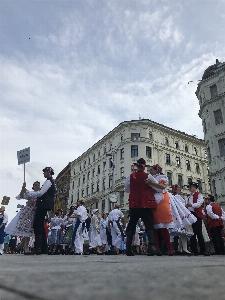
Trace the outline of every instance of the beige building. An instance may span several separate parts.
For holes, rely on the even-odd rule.
[[[225,63],[220,63],[217,59],[215,64],[206,69],[203,75],[202,80],[198,85],[196,95],[199,100],[200,108],[199,115],[202,120],[203,125],[204,135],[209,163],[209,175],[211,186],[211,191],[218,203],[220,203],[225,209]]]
[[[84,153],[71,163],[71,177],[68,207],[82,197],[86,198],[86,207],[90,209],[97,208],[102,212],[110,209],[109,196],[113,188],[123,211],[128,209],[128,195],[124,191],[124,185],[125,179],[131,172],[131,166],[139,158],[144,158],[147,163],[147,171],[152,164],[159,163],[162,168],[164,173],[168,176],[170,185],[177,183],[183,186],[192,180],[199,182],[200,188],[205,195],[209,192],[207,162],[205,145],[204,141],[195,137],[162,125],[147,119],[127,121],[120,124]],[[111,156],[115,166],[113,175]],[[184,194],[188,193],[188,189],[184,189]]]
[[[54,211],[55,213],[58,209],[62,209],[65,214],[67,211],[68,202],[69,198],[70,178],[71,174],[71,163],[67,163],[69,164],[57,175],[56,180],[57,193],[56,194],[54,207]]]

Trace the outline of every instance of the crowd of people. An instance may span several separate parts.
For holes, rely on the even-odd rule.
[[[4,253],[8,254],[21,253],[25,255],[39,255],[43,254],[56,255],[62,254],[69,255],[88,255],[92,254],[103,255],[113,255],[124,254],[128,256],[141,255],[153,256],[170,255],[201,255],[208,256],[212,254],[224,255],[225,234],[224,229],[225,213],[221,207],[216,203],[211,195],[204,199],[202,194],[198,190],[198,184],[194,182],[187,184],[191,194],[184,198],[181,196],[182,190],[178,184],[172,186],[172,193],[168,192],[168,177],[162,173],[162,168],[157,164],[151,167],[150,174],[145,172],[145,160],[141,158],[134,164],[133,171],[126,179],[125,190],[129,195],[129,215],[125,217],[118,204],[109,212],[103,212],[101,218],[97,208],[89,212],[85,207],[85,199],[80,199],[75,206],[71,206],[67,214],[63,215],[62,210],[55,211],[55,216],[49,219],[46,214],[53,209],[56,190],[53,178],[54,172],[49,166],[42,170],[46,180],[41,188],[38,181],[33,183],[32,191],[27,190],[25,182],[17,199],[27,199],[27,202],[7,226],[8,219],[4,206],[0,207],[0,255]]]

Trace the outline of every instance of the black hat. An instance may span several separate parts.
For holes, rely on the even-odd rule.
[[[75,209],[75,208],[76,207],[72,206],[68,209],[70,210]]]
[[[136,162],[139,164],[145,165],[146,163],[146,161],[142,158],[141,158]]]
[[[199,186],[198,183],[194,182],[189,182],[187,186],[189,188],[192,186],[196,187],[196,190]]]
[[[47,171],[50,175],[54,175],[54,170],[50,167],[46,167],[42,170],[43,172]]]

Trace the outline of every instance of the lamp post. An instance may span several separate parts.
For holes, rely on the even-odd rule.
[[[116,203],[117,201],[117,197],[115,193],[114,192],[114,174],[115,164],[113,160],[112,159],[113,155],[110,153],[111,154],[106,154],[107,157],[108,155],[111,159],[112,176],[112,185],[111,190],[112,188],[112,193],[110,193],[108,197],[110,202],[110,211],[111,209],[111,203]]]

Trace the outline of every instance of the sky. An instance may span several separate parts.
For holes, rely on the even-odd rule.
[[[225,0],[122,0],[79,0],[75,1],[63,0],[0,0],[0,7],[0,148],[0,198],[7,195],[11,198],[6,210],[10,219],[15,215],[18,202],[15,197],[20,192],[23,181],[23,166],[17,163],[17,151],[31,147],[31,161],[26,164],[26,182],[29,190],[35,180],[44,181],[42,170],[45,166],[53,167],[56,176],[69,162],[74,160],[121,122],[143,118],[152,120],[178,130],[203,138],[202,120],[198,116],[199,104],[195,94],[198,82],[202,77],[204,70],[218,59],[225,62]]]

